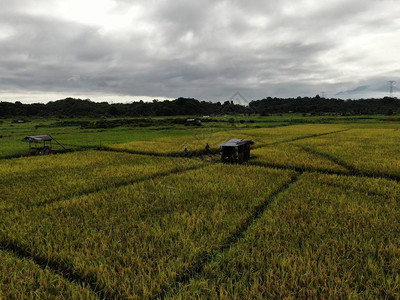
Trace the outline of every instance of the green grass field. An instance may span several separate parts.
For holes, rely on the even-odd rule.
[[[286,115],[267,117],[253,117],[253,122],[224,122],[206,123],[200,127],[179,125],[144,127],[119,127],[108,129],[82,129],[76,126],[57,127],[54,120],[39,120],[11,126],[8,119],[1,124],[0,155],[0,299],[226,299],[369,298],[397,299],[400,292],[400,193],[399,124],[381,116],[347,117],[307,117]],[[27,135],[44,133],[52,135],[76,151],[46,156],[26,156],[27,145],[20,140]],[[255,141],[249,161],[242,165],[219,163],[218,145],[231,138],[249,138]],[[205,143],[210,143],[214,155],[203,154]],[[180,157],[185,144],[190,150],[190,158]]]

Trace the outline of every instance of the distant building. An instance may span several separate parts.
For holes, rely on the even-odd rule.
[[[201,120],[197,119],[195,119],[189,118],[191,119],[187,119],[185,123],[186,126],[201,126]]]

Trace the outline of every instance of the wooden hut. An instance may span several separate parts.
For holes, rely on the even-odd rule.
[[[255,143],[251,140],[245,139],[232,139],[220,145],[222,148],[222,153],[221,158],[222,162],[227,163],[241,163],[248,160],[250,157],[250,146]]]
[[[36,135],[34,136],[27,136],[23,139],[29,141],[29,154],[33,154],[46,155],[50,154],[54,152],[52,148],[52,142],[53,140],[64,149],[66,148],[62,145],[52,137],[48,135]]]

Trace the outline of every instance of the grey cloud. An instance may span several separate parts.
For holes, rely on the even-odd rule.
[[[375,61],[368,61],[357,51],[344,52],[337,50],[351,40],[353,34],[385,33],[385,27],[395,31],[400,29],[397,23],[382,17],[387,11],[377,7],[376,1],[336,1],[320,4],[300,1],[294,13],[288,14],[286,10],[292,6],[294,1],[253,1],[247,2],[235,0],[171,1],[162,0],[134,1],[144,8],[144,15],[132,22],[132,28],[125,28],[117,34],[104,31],[100,25],[86,25],[66,20],[63,16],[33,15],[24,10],[24,4],[34,1],[17,0],[0,13],[0,34],[2,24],[13,28],[14,34],[0,40],[0,89],[28,91],[82,91],[122,95],[161,95],[168,97],[188,96],[203,99],[225,99],[238,90],[250,97],[314,95],[325,89],[332,94],[356,88],[369,80],[383,82],[390,76],[395,76],[398,64],[381,75],[355,74],[353,80],[333,62],[339,61],[341,65],[373,65]],[[130,1],[118,0],[113,12],[124,13],[131,5]],[[149,31],[137,29],[143,24],[152,27]],[[366,94],[379,90],[366,88]],[[392,2],[391,11],[395,5],[398,12],[400,6]]]

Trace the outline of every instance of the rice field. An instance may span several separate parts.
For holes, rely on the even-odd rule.
[[[349,124],[307,124],[270,128],[222,130],[202,129],[189,136],[182,135],[106,146],[108,151],[92,150],[45,156],[0,159],[0,299],[215,299],[378,298],[395,299],[400,293],[400,209],[398,201],[400,197],[400,166],[395,154],[399,152],[398,130],[387,125],[375,128]],[[217,145],[231,138],[249,138],[255,141],[250,160],[243,165],[219,163]],[[202,152],[207,141],[215,154],[206,159]],[[186,144],[192,155],[188,158],[178,157]]]
[[[307,149],[311,149],[324,155],[328,155],[337,160],[347,165],[357,172],[366,174],[387,175],[395,177],[400,177],[400,166],[399,147],[400,131],[397,129],[382,128],[374,129],[356,128],[330,136],[324,136],[316,137],[315,139],[296,141],[295,144]]]
[[[192,267],[221,247],[254,210],[280,188],[291,181],[295,173],[288,171],[271,170],[258,167],[243,167],[215,165],[199,170],[194,170],[170,176],[164,179],[156,179],[82,196],[21,212],[16,212],[3,218],[0,229],[0,241],[11,240],[24,249],[30,249],[34,254],[48,260],[62,262],[83,277],[92,278],[110,295],[123,298],[133,295],[143,298],[153,297],[172,282],[177,275],[188,271]],[[238,176],[224,176],[235,172]]]
[[[30,259],[19,258],[12,254],[0,250],[0,299],[98,299],[96,295],[91,289],[72,282],[56,274],[51,270],[45,267],[42,268]]]
[[[342,125],[309,124],[305,125],[288,126],[272,128],[246,129],[248,130],[239,129],[235,130],[228,129],[221,131],[215,132],[211,129],[206,128],[197,130],[193,135],[168,138],[159,138],[145,143],[138,141],[128,143],[112,145],[107,146],[108,149],[123,151],[134,153],[138,153],[154,155],[182,155],[184,146],[187,146],[190,153],[195,154],[203,153],[206,143],[209,143],[212,151],[217,152],[220,144],[232,138],[245,139],[252,139],[255,143],[256,148],[272,144],[283,143],[293,140],[301,139],[307,137],[328,134],[339,131],[346,130],[347,126]]]
[[[289,168],[307,170],[316,170],[324,172],[341,172],[346,173],[350,171],[347,168],[328,158],[317,155],[298,146],[293,144],[283,143],[284,144],[274,145],[267,147],[262,147],[252,151],[253,159],[251,160],[251,164],[264,165],[262,166]]]
[[[400,186],[396,183],[381,179],[369,179],[310,173],[304,173],[291,188],[278,196],[259,220],[253,224],[239,243],[214,259],[203,271],[188,282],[169,294],[169,298],[229,299],[280,298],[308,298],[357,299],[361,298],[374,299],[378,298],[395,299],[400,293],[400,225],[398,200],[400,196]]]
[[[21,207],[30,207],[64,199],[76,195],[82,194],[150,178],[201,166],[202,162],[198,160],[186,160],[178,158],[170,158],[166,157],[155,159],[147,156],[137,156],[125,153],[115,153],[99,151],[84,151],[46,157],[31,157],[0,161],[0,198],[0,210]]]

